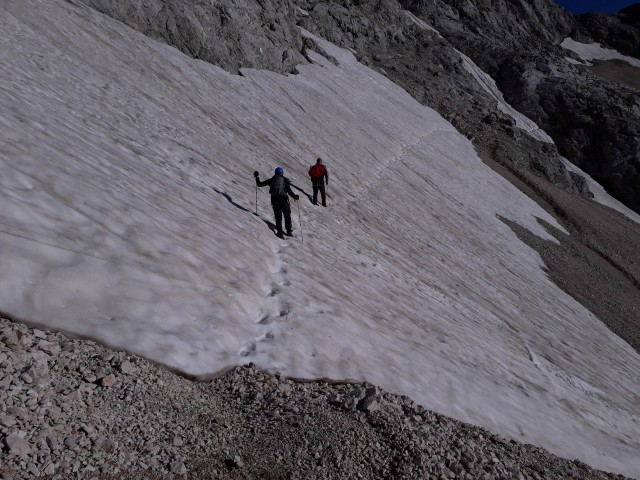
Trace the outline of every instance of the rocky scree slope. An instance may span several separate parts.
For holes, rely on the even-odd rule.
[[[443,36],[472,59],[495,79],[510,104],[533,120],[551,136],[563,155],[599,182],[616,198],[634,210],[640,213],[640,96],[636,89],[597,76],[586,67],[568,63],[565,57],[573,54],[557,45],[566,37],[574,34],[581,41],[597,41],[620,49],[627,54],[636,55],[640,46],[638,29],[622,22],[623,16],[589,15],[576,18],[550,0],[503,2],[448,0],[429,1],[421,0],[401,0],[403,6],[438,29]]]
[[[500,111],[495,101],[463,67],[461,58],[449,42],[434,32],[417,25],[395,0],[338,1],[318,2],[287,0],[276,2],[205,2],[200,0],[180,1],[152,1],[112,2],[105,0],[74,0],[90,6],[150,36],[174,46],[185,53],[207,61],[235,73],[244,68],[262,68],[281,73],[294,71],[295,64],[304,63],[307,48],[321,52],[310,39],[302,39],[298,25],[341,46],[355,50],[360,61],[381,71],[422,103],[436,110],[449,120],[479,148],[490,152],[499,161],[514,169],[532,171],[569,191],[590,195],[583,178],[567,170],[561,161],[555,146],[534,139],[516,127],[514,120]]]
[[[594,470],[581,462],[558,458],[539,448],[503,439],[487,431],[425,410],[406,397],[389,394],[369,384],[322,381],[299,381],[271,375],[252,366],[237,368],[213,381],[192,382],[135,356],[109,350],[87,340],[77,340],[0,318],[0,479],[9,480],[38,478],[112,480],[189,478],[206,479],[318,479],[371,478],[418,479],[432,478],[546,480],[550,479],[601,480],[625,477]]]

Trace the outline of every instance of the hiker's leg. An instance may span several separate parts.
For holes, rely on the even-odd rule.
[[[280,233],[279,234],[283,232],[282,227],[282,213],[283,215],[282,206],[279,204],[273,204],[272,206],[273,208],[276,225],[277,233]]]
[[[317,185],[313,184],[313,199],[312,203],[315,205],[317,205],[317,197],[319,188]]]
[[[287,203],[283,205],[282,209],[284,214],[286,231],[287,233],[291,233],[292,231],[291,212],[290,205],[291,204]]]
[[[323,206],[326,206],[326,192],[324,184],[319,187],[321,195],[322,203]]]

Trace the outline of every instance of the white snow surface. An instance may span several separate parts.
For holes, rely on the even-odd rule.
[[[389,390],[407,394],[426,407],[599,468],[640,477],[640,356],[588,311],[549,281],[538,254],[521,242],[499,217],[507,218],[552,241],[536,219],[558,224],[531,200],[483,164],[469,142],[433,110],[422,106],[396,85],[356,61],[352,54],[317,38],[320,45],[340,63],[337,67],[318,54],[294,76],[246,69],[239,77],[162,45],[94,11],[62,0],[12,0],[0,3],[0,178],[3,200],[0,204],[0,310],[16,317],[93,338],[198,376],[248,362],[292,376],[366,379]],[[329,208],[313,207],[304,194],[292,207],[297,239],[279,241],[267,227],[272,215],[266,189],[260,190],[256,217],[254,169],[267,178],[278,164],[306,194],[311,190],[306,172],[317,156],[323,157],[331,173]],[[297,221],[299,207],[305,241]]]
[[[587,44],[576,41],[570,38],[565,38],[560,45],[564,48],[575,52],[581,59],[586,61],[597,60],[622,60],[635,67],[640,68],[640,59],[624,55],[616,50],[603,47],[598,43],[593,43]]]
[[[463,60],[463,65],[468,72],[477,80],[481,87],[495,99],[499,110],[508,115],[514,119],[517,127],[525,131],[532,137],[540,141],[547,143],[554,143],[550,136],[533,121],[523,114],[519,112],[508,103],[492,77],[481,69],[472,59],[461,52],[456,50]]]

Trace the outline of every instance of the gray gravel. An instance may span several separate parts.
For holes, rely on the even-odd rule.
[[[561,459],[535,447],[506,440],[482,428],[471,426],[423,409],[405,396],[392,395],[370,384],[323,381],[310,382],[275,376],[252,366],[239,367],[214,380],[201,382],[186,379],[146,360],[121,352],[116,352],[86,340],[80,340],[0,319],[0,437],[3,449],[0,454],[0,479],[148,479],[173,478],[218,479],[344,479],[348,478],[441,479],[599,479],[623,477],[596,471],[580,462]]]

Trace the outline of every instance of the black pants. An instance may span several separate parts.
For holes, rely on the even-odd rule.
[[[320,192],[323,206],[326,206],[326,195],[325,188],[324,184],[315,184],[314,182],[313,187],[313,204],[317,204],[317,200],[318,192]]]
[[[284,214],[285,225],[287,234],[292,232],[291,212],[290,205],[288,201],[284,202],[272,202],[272,206],[274,213],[277,231],[278,235],[283,233],[282,226],[282,217]]]

